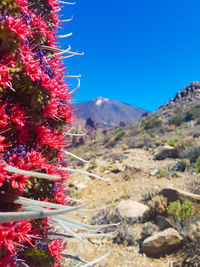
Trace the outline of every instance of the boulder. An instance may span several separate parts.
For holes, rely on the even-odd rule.
[[[179,151],[174,147],[167,145],[160,147],[155,153],[155,155],[154,159],[157,160],[163,160],[167,158],[178,158],[179,156]]]
[[[149,256],[157,256],[161,254],[165,254],[171,251],[172,250],[179,248],[181,246],[183,239],[179,232],[173,228],[169,228],[161,232],[157,233],[152,236],[145,239],[142,244],[142,248],[143,252],[147,254]]]
[[[117,214],[123,219],[129,223],[133,223],[142,219],[144,214],[149,210],[149,208],[148,206],[135,201],[129,200],[122,200],[118,205],[116,211]]]
[[[200,195],[196,194],[195,194],[181,190],[172,188],[163,188],[159,193],[159,195],[161,195],[167,198],[169,204],[169,202],[178,201],[176,200],[185,201],[183,200],[187,199],[193,203],[194,204],[195,212],[199,214],[200,216]]]

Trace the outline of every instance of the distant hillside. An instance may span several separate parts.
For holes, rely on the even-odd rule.
[[[76,110],[78,114],[79,118],[85,119],[85,120],[89,117],[93,118],[94,120],[98,122],[98,124],[105,127],[112,128],[119,126],[120,122],[124,122],[127,124],[131,123],[137,120],[142,117],[142,115],[148,112],[140,108],[136,107],[123,103],[111,99],[100,97],[97,98],[91,101],[85,102],[80,103],[76,105]]]

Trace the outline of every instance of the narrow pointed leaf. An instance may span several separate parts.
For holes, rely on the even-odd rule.
[[[59,220],[57,220],[57,222],[63,230],[70,234],[74,237],[81,241],[82,242],[88,245],[92,245],[90,243],[84,240],[77,234],[72,231],[65,225]]]
[[[63,222],[65,222],[77,225],[78,226],[85,228],[86,230],[99,229],[108,228],[106,227],[118,225],[120,224],[116,224],[102,225],[90,225],[79,222],[76,221],[70,218],[63,216],[55,216],[55,218],[61,220]]]
[[[86,263],[88,262],[84,260],[80,258],[80,257],[67,252],[65,252],[61,254],[63,255],[61,256],[72,259],[76,261],[78,261],[82,263]]]
[[[35,211],[17,212],[0,212],[0,223],[7,222],[18,221],[25,220],[36,219],[40,218],[49,217],[61,214],[64,214],[69,212],[69,209],[67,208],[63,209],[55,210],[51,210],[39,209],[39,211]],[[72,210],[74,207],[70,209]],[[75,210],[77,208],[76,206]]]
[[[79,237],[84,238],[97,238],[108,237],[112,237],[112,234],[110,233],[101,233],[97,234],[85,233],[81,233],[77,234]],[[58,238],[68,238],[73,237],[73,236],[69,234],[59,233],[51,233],[49,234],[50,238],[52,236]]]
[[[83,162],[87,163],[88,161],[81,158],[73,154],[68,151],[64,151],[65,154],[73,157]]]
[[[44,179],[53,180],[60,180],[61,178],[61,177],[56,175],[52,175],[36,172],[32,171],[28,171],[20,169],[17,168],[9,165],[7,165],[4,169],[9,172],[14,173],[20,174],[22,175],[26,175],[32,177]]]
[[[103,178],[99,176],[92,173],[87,172],[82,170],[69,168],[61,167],[58,168],[58,169],[67,171],[71,172],[75,172],[87,175],[93,177],[97,178],[98,179],[103,181],[107,181],[107,182],[111,180],[108,178]]]

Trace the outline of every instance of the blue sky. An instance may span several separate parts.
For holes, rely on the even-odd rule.
[[[63,48],[71,44],[72,50],[76,51],[85,52],[85,56],[78,56],[65,60],[69,74],[82,74],[81,85],[74,98],[76,102],[88,101],[100,96],[113,99],[146,109],[146,110],[153,111],[161,105],[166,103],[170,98],[174,97],[177,91],[181,90],[192,81],[200,81],[200,0],[124,0],[77,0],[76,5],[70,6],[65,6],[62,11],[64,18],[69,18],[72,14],[74,17],[73,21],[65,23],[65,30],[60,31],[63,33],[73,32],[73,36],[65,39],[60,40]],[[72,81],[69,82],[75,86]]]

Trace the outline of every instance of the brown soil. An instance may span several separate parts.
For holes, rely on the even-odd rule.
[[[81,174],[72,174],[69,184],[81,184],[87,187],[81,190],[72,188],[72,192],[74,190],[75,197],[80,197],[82,201],[86,204],[86,208],[91,209],[99,209],[111,206],[115,206],[120,200],[129,198],[133,200],[140,201],[143,199],[144,195],[151,191],[159,191],[163,188],[170,187],[178,188],[183,190],[187,189],[187,182],[194,178],[194,174],[186,172],[182,173],[176,171],[176,177],[168,177],[157,178],[159,177],[149,175],[150,171],[159,168],[168,168],[175,165],[178,160],[170,159],[159,161],[155,161],[151,151],[146,151],[142,149],[134,149],[124,150],[121,148],[114,152],[123,154],[126,158],[122,161],[117,161],[113,162],[112,159],[103,160],[103,156],[99,156],[88,163],[80,169],[85,170],[93,168],[91,172],[106,178],[107,177],[111,178],[110,182],[105,182],[94,179]],[[99,266],[115,267],[128,266],[140,267],[145,266],[159,267],[172,266],[173,259],[178,255],[173,254],[157,259],[150,258],[139,252],[139,246],[137,245],[130,246],[113,244],[112,239],[95,239],[97,238],[89,240],[93,245],[87,245],[75,240],[68,240],[68,250],[73,253],[87,260],[91,260],[103,256],[109,251],[111,251],[110,255],[100,262]],[[128,181],[123,180],[123,175],[126,165],[140,169],[140,171],[135,173]],[[94,212],[91,214],[86,213],[79,215],[74,215],[73,217],[83,222],[90,223],[91,218],[94,214]],[[142,226],[141,224],[135,224],[132,226],[136,236],[139,239]]]

